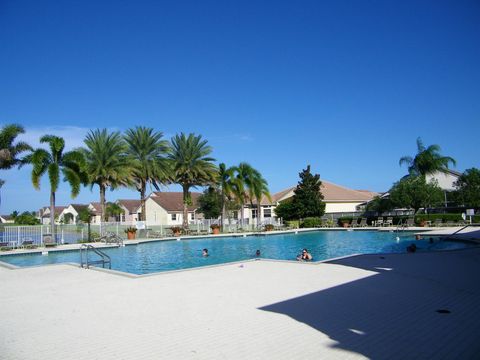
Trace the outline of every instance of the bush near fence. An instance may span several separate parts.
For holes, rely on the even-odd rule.
[[[318,227],[322,225],[322,219],[318,217],[308,217],[304,219],[300,225],[301,228],[311,228]]]

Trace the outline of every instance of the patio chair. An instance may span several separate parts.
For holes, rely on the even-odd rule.
[[[353,218],[350,224],[350,228],[351,226],[352,228],[357,226],[358,220],[358,219]]]
[[[53,247],[57,246],[57,244],[54,238],[50,234],[46,234],[44,235],[43,236],[43,245],[46,247]]]
[[[384,224],[384,222],[383,217],[378,217],[375,223],[376,226],[383,226]]]
[[[414,218],[407,218],[407,219],[404,226],[406,227],[410,227],[415,225]]]
[[[0,242],[0,249],[1,251],[5,251],[12,250],[13,248],[10,244],[9,242]]]
[[[387,217],[387,219],[384,224],[386,226],[393,226],[393,217]]]
[[[361,218],[361,219],[358,225],[360,227],[367,227],[367,218]]]

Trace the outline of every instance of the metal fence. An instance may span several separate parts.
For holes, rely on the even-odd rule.
[[[45,237],[51,238],[52,234],[52,229],[50,225],[37,225],[33,226],[6,226],[0,227],[0,242],[5,246],[17,248],[29,244],[39,246],[43,246]],[[55,226],[55,243],[60,244],[71,244],[89,241],[89,232],[87,224],[60,224]],[[248,218],[244,222],[237,220],[225,221],[223,233],[231,233],[262,230],[266,224],[271,224],[278,228],[282,226],[282,220],[272,218],[258,223],[249,223]],[[113,233],[125,239],[127,227],[135,227],[130,224],[110,222],[108,223],[90,224],[90,239],[92,241],[109,232]],[[136,238],[163,237],[173,235],[173,231],[174,225],[155,225],[143,224],[143,226],[137,226]],[[188,230],[181,233],[183,234],[199,235],[212,233],[212,225],[220,225],[219,219],[204,219],[206,220],[192,222],[188,226]]]

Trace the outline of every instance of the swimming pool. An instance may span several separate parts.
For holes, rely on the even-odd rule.
[[[146,274],[156,272],[191,268],[246,260],[254,258],[257,249],[261,251],[261,258],[284,260],[294,260],[303,247],[309,249],[315,261],[325,260],[337,257],[361,253],[403,253],[409,244],[415,242],[419,251],[431,251],[463,248],[470,245],[460,242],[434,240],[433,245],[427,240],[414,240],[413,234],[404,233],[400,235],[396,233],[369,231],[313,231],[309,232],[289,233],[270,235],[262,235],[233,237],[201,238],[149,242],[117,248],[101,249],[111,257],[112,269],[135,274]],[[51,252],[47,255],[35,254],[1,256],[0,260],[18,266],[27,266],[71,262],[79,263],[79,251],[63,251],[61,252]],[[202,248],[208,248],[210,257],[202,257]]]

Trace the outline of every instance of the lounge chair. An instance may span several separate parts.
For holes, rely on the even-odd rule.
[[[387,219],[384,224],[386,226],[393,226],[393,217],[387,217]]]
[[[350,228],[351,226],[352,228],[357,226],[358,220],[358,219],[353,218],[350,224]]]
[[[27,249],[35,248],[36,246],[33,241],[34,240],[29,239],[27,240],[23,240],[22,244],[21,245],[22,248]]]
[[[443,219],[437,219],[435,220],[433,225],[437,227],[439,227],[443,225],[442,220]]]
[[[361,218],[361,219],[358,225],[360,227],[367,227],[367,218]]]

